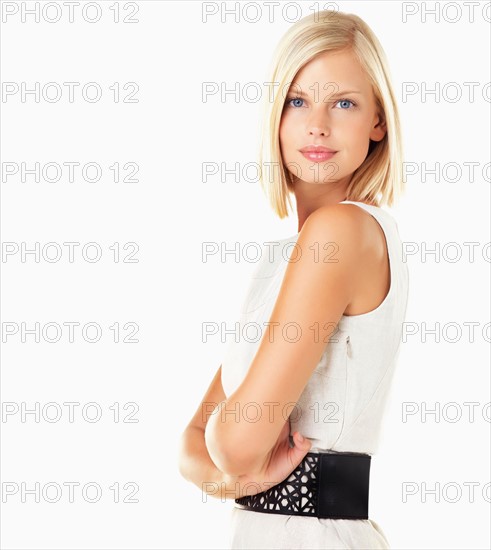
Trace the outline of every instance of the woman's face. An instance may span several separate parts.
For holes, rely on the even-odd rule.
[[[368,154],[369,140],[380,141],[385,136],[385,126],[380,124],[372,87],[362,68],[352,52],[347,50],[320,54],[303,67],[297,74],[286,97],[281,119],[279,134],[283,161],[286,165],[292,163],[289,171],[303,181],[309,183],[318,183],[339,182],[348,184],[352,174],[363,162]],[[301,149],[318,144],[332,151],[312,153],[302,153]]]

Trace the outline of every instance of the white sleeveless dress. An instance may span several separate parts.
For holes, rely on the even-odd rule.
[[[389,292],[381,304],[371,311],[360,315],[342,316],[318,364],[299,399],[291,417],[291,434],[297,430],[312,441],[310,452],[358,452],[372,455],[376,452],[385,409],[398,356],[403,322],[405,318],[408,294],[408,268],[402,257],[402,247],[396,222],[389,213],[381,208],[354,201],[341,201],[345,203],[358,205],[374,217],[384,231],[388,252],[391,276]],[[238,549],[389,549],[389,543],[379,525],[372,519],[362,520],[332,519],[264,513],[242,509],[234,503],[231,513],[231,531],[230,548]],[[222,385],[227,398],[240,385],[257,351],[265,325],[269,321],[297,235],[290,238],[274,241],[278,246],[263,249],[263,254],[252,276],[240,316],[240,342],[229,339],[222,364]],[[248,330],[243,329],[245,323],[251,323]]]

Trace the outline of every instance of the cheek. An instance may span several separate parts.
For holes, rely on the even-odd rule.
[[[368,148],[369,143],[370,129],[369,121],[363,118],[358,119],[353,119],[349,124],[345,126],[346,134],[349,138],[354,147],[361,149]]]
[[[283,114],[280,122],[279,131],[280,139],[286,141],[287,138],[290,132],[289,131],[288,117],[284,115]]]
[[[370,135],[371,127],[373,120],[371,117],[365,117],[367,118],[363,118],[360,122],[360,129],[359,131],[361,136],[368,140]]]
[[[280,146],[285,149],[288,149],[292,142],[292,131],[289,124],[288,117],[283,117],[280,123],[279,132],[279,136]],[[288,154],[287,150],[283,151]]]

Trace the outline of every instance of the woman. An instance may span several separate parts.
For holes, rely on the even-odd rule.
[[[370,28],[357,16],[327,10],[304,18],[290,28],[280,42],[273,61],[271,79],[276,91],[273,103],[267,103],[260,165],[275,169],[262,172],[262,186],[280,219],[288,215],[289,193],[295,194],[299,232],[266,252],[255,270],[242,310],[241,321],[264,329],[260,338],[230,342],[224,359],[182,439],[179,467],[184,477],[217,498],[233,498],[231,548],[390,548],[382,529],[368,515],[369,462],[376,449],[399,348],[408,295],[408,272],[401,255],[401,245],[396,222],[381,204],[391,206],[402,191],[402,152],[398,112],[383,50]]]

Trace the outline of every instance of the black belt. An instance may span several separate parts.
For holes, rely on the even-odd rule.
[[[290,515],[313,516],[320,518],[349,519],[368,519],[369,483],[371,455],[358,453],[319,453],[309,452],[295,470],[283,481],[260,493],[235,499],[240,508],[259,512]]]

